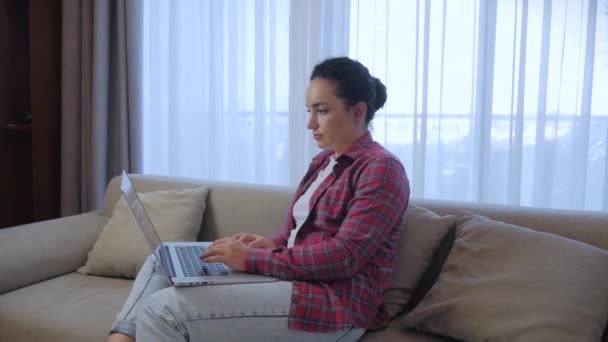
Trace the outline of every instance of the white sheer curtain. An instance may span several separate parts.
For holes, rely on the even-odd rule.
[[[409,168],[414,196],[560,208],[578,208],[608,210],[608,161],[607,157],[608,123],[608,51],[607,16],[598,11],[598,1],[505,0],[415,1],[353,1],[350,55],[372,67],[374,72],[387,82],[389,102],[375,121],[374,136],[399,155]]]
[[[144,172],[221,180],[287,185],[296,183],[304,173],[310,160],[318,150],[305,128],[306,115],[304,97],[310,71],[317,62],[329,56],[348,54],[349,7],[347,1],[291,1],[273,0],[251,1],[196,1],[146,2],[144,46],[144,114]]]
[[[312,66],[327,56],[348,55],[361,61],[388,86],[388,102],[373,122],[373,136],[402,159],[408,171],[414,196],[560,208],[608,210],[608,23],[607,3],[596,0],[434,0],[270,1],[180,1],[146,2],[144,52],[144,172],[149,173],[295,186],[317,150],[305,127],[304,94]]]

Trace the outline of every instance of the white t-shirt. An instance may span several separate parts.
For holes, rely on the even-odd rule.
[[[310,210],[309,208],[310,204],[310,200],[312,196],[321,183],[333,172],[334,165],[336,164],[336,159],[331,155],[329,164],[324,169],[320,171],[317,177],[309,187],[298,199],[295,203],[293,209],[293,216],[296,226],[291,232],[288,240],[287,247],[290,248],[294,246],[295,240],[298,232],[308,217]]]

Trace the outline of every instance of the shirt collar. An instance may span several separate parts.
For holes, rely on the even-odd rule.
[[[355,160],[361,156],[368,150],[369,150],[374,142],[369,131],[364,134],[357,140],[341,155],[336,160],[338,168],[343,168],[351,164]],[[336,152],[333,150],[325,150],[313,159],[313,166],[315,169],[322,166],[329,164],[329,158]]]
[[[349,159],[354,161],[362,155],[371,148],[372,143],[373,145],[373,140],[369,131],[364,134],[357,140],[339,157],[336,159],[339,161],[342,159]],[[331,154],[335,153],[333,150]]]

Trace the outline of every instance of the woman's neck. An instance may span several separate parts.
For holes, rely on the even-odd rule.
[[[348,139],[350,140],[342,146],[337,148],[334,148],[334,152],[333,156],[337,159],[338,158],[343,154],[360,139],[369,131],[365,130],[359,133],[355,135],[354,134],[352,139]]]

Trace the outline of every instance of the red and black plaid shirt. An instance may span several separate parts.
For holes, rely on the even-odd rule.
[[[397,158],[372,139],[370,134],[366,133],[338,159],[333,171],[320,185],[310,200],[310,214],[298,234],[293,248],[286,248],[290,230],[294,229],[293,204],[311,184],[319,173],[329,162],[329,157],[334,151],[323,151],[312,160],[310,167],[299,186],[290,207],[286,229],[273,239],[277,249],[249,249],[246,258],[246,271],[294,281],[289,319],[289,328],[315,332],[337,331],[351,326],[369,329],[384,327],[388,322],[388,315],[381,307],[383,293],[388,286],[395,266],[396,246],[402,228],[410,191],[409,184],[404,168]]]

